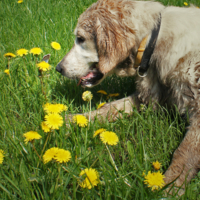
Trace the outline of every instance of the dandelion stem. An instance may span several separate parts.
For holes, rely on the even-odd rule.
[[[25,70],[25,80],[28,85],[28,70],[26,66],[26,61],[25,63],[26,59],[24,55],[23,54],[23,58]]]
[[[71,173],[74,178],[79,179],[80,177],[74,175],[72,171],[70,169],[66,169],[68,168],[62,166],[62,169],[69,173]]]
[[[92,164],[90,167],[92,167],[99,159],[98,157]]]
[[[101,94],[100,100],[100,104],[102,101],[102,96],[104,95]]]
[[[43,86],[43,73],[41,69],[41,79],[40,77],[41,84],[42,92],[44,95]]]
[[[118,169],[113,158],[107,145],[105,144],[106,147],[110,156],[112,164],[117,172],[118,172]],[[126,178],[124,179],[124,183],[130,187],[131,187],[131,186]]]
[[[8,62],[7,67],[9,70],[9,65],[10,57],[8,57]]]
[[[78,199],[76,197],[77,189],[79,188],[76,188],[77,183],[76,185],[77,181],[76,178],[73,177],[73,199]]]
[[[42,162],[42,160],[40,156],[35,148],[34,143],[32,141],[32,146],[37,155]],[[37,167],[38,167],[38,166],[37,165]]]
[[[35,55],[36,60],[35,61],[36,65],[38,62],[38,55]]]
[[[58,182],[60,178],[60,169],[61,167],[59,163],[58,165],[58,176],[56,180],[55,191],[58,187]]]
[[[41,155],[41,157],[43,153],[47,143],[50,136],[51,132],[49,132],[46,139],[45,143],[42,150]]]
[[[105,144],[106,147],[111,159],[112,164],[114,167],[117,172],[118,170],[118,169],[113,158],[107,145]]]
[[[40,79],[42,91],[42,93],[45,97],[46,102],[47,101],[46,94],[46,92],[44,91],[44,87],[43,83],[44,85],[43,78],[44,78],[43,71],[41,70],[39,70],[40,76],[41,74]]]
[[[89,105],[90,105],[89,117],[89,121],[90,123],[91,115],[91,101],[90,99]]]
[[[44,151],[48,140],[50,136],[51,132],[49,132],[46,139],[45,143],[42,150],[40,158],[41,157],[42,157]],[[37,166],[38,168],[39,163],[38,161]]]

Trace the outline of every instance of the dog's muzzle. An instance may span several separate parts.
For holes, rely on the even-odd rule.
[[[60,65],[58,64],[56,67],[56,71],[59,71],[57,72],[62,73],[62,69]]]

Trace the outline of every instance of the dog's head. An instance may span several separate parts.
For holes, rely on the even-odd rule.
[[[130,20],[131,16],[130,7],[134,7],[133,3],[126,1],[120,1],[100,0],[89,8],[80,16],[75,32],[76,39],[73,47],[57,66],[56,70],[66,77],[80,79],[80,84],[84,87],[91,87],[98,84],[107,76],[113,73],[116,73],[123,76],[130,75],[130,69],[135,71],[131,75],[136,72],[133,67],[134,63],[134,53],[136,53],[137,44],[135,36],[135,31],[134,26]]]

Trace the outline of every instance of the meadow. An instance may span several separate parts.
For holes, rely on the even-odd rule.
[[[178,146],[183,138],[188,124],[188,119],[179,115],[177,111],[169,112],[164,108],[154,111],[151,105],[144,107],[140,113],[135,108],[133,114],[129,117],[124,114],[123,118],[113,122],[102,123],[97,120],[86,123],[83,128],[76,123],[69,123],[65,115],[73,113],[87,112],[91,109],[95,110],[99,104],[121,98],[130,95],[135,87],[134,78],[123,78],[109,77],[96,87],[89,89],[93,96],[91,102],[83,101],[82,96],[83,92],[87,90],[77,86],[77,81],[67,79],[56,72],[55,68],[57,64],[70,49],[73,45],[74,41],[73,31],[76,25],[79,15],[95,1],[91,0],[34,0],[25,0],[19,4],[17,0],[0,0],[0,7],[0,102],[0,152],[2,156],[0,160],[0,199],[29,199],[37,200],[42,199],[46,200],[91,199],[140,199],[184,199],[195,200],[200,199],[200,172],[186,187],[185,195],[178,198],[176,194],[164,196],[163,187],[153,191],[144,181],[148,171],[156,172],[151,163],[157,161],[162,164],[159,172],[163,174],[169,165],[174,151]],[[52,127],[49,131],[45,132],[41,125],[47,115],[44,107],[49,104],[61,104],[67,106],[60,114],[63,120],[62,125],[57,129]],[[105,144],[98,134],[95,138],[94,132],[102,128],[115,133],[119,140],[113,145]],[[65,150],[71,155],[67,161],[63,156],[58,159],[55,157],[45,162],[44,157],[46,151],[54,147]],[[184,5],[184,0],[160,0],[164,5],[187,6],[193,5],[200,6],[200,2],[196,0],[187,1],[188,5]],[[93,169],[98,178],[92,187],[87,187],[93,183],[86,183],[86,174],[80,175],[86,169]],[[39,71],[37,65],[46,54],[51,54],[49,61],[50,69],[43,72]],[[17,50],[24,48],[29,50],[37,46],[43,51],[38,56],[30,53],[21,56],[17,55]],[[24,134],[33,130],[39,134],[40,138],[26,142]],[[57,50],[51,47],[52,41],[61,44],[61,49]],[[5,57],[4,55],[9,52],[15,54],[17,57]],[[99,89],[106,91],[107,95],[98,93]],[[4,72],[9,69],[9,74]]]

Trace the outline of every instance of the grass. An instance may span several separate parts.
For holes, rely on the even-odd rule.
[[[63,125],[59,130],[52,131],[47,141],[48,134],[43,132],[41,128],[41,123],[44,119],[45,114],[42,106],[47,102],[56,103],[63,103],[69,107],[65,114],[89,111],[89,104],[80,98],[85,89],[76,86],[77,82],[66,79],[54,71],[56,65],[69,50],[72,46],[74,38],[73,33],[79,15],[95,1],[89,0],[65,0],[56,1],[50,0],[28,1],[18,4],[16,0],[0,0],[0,17],[1,21],[0,32],[0,64],[1,68],[0,73],[1,102],[0,111],[0,132],[1,136],[0,147],[5,153],[4,161],[0,166],[0,199],[88,199],[158,199],[163,197],[162,190],[152,192],[144,183],[143,171],[153,171],[152,162],[157,160],[162,163],[161,173],[165,171],[169,165],[173,153],[184,136],[186,130],[187,120],[180,117],[177,112],[169,113],[163,108],[155,112],[150,106],[140,113],[136,109],[131,117],[124,116],[124,118],[111,123],[90,122],[86,128],[81,128],[73,124],[67,126]],[[118,79],[114,76],[108,78],[100,85],[90,90],[93,94],[92,109],[94,110],[100,102],[109,101],[126,96],[132,93],[134,82],[133,78]],[[29,54],[23,57],[12,58],[9,63],[10,75],[3,73],[7,67],[8,60],[2,56],[9,51],[14,53],[21,48],[30,49],[34,47],[40,47],[43,51],[43,55],[50,53],[51,57],[49,63],[53,68],[44,75],[44,89],[47,101],[42,92],[41,82],[36,64],[36,58]],[[52,161],[46,164],[41,161],[34,150],[32,143],[25,144],[23,134],[31,130],[36,131],[43,137],[39,140],[35,140],[34,145],[39,155],[41,155],[46,141],[45,151],[50,148],[55,146],[71,151],[72,157],[68,163],[62,164]],[[101,182],[91,190],[82,188],[78,185],[81,180],[79,176],[81,170],[92,167],[98,171]],[[93,138],[94,131],[104,128],[117,134],[120,142],[115,146],[105,146],[98,137]],[[200,185],[200,176],[197,176],[186,188],[186,194],[179,199],[200,199],[199,191]],[[119,97],[109,99],[96,93],[101,89],[106,90],[107,93],[120,93]],[[163,0],[162,4],[169,5],[183,6],[184,0],[172,1]],[[52,41],[60,42],[62,49],[56,52],[50,45]],[[199,6],[199,2],[196,0],[188,2]],[[178,199],[174,195],[165,199]],[[42,54],[37,59],[42,60]]]

